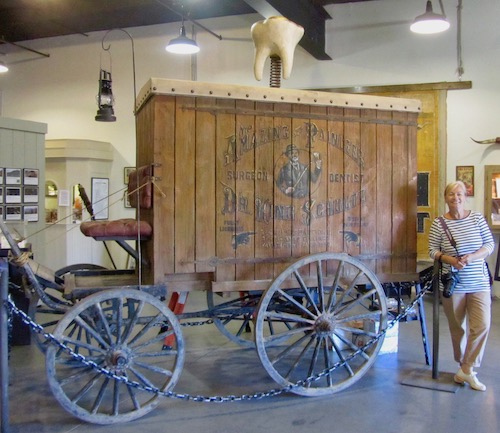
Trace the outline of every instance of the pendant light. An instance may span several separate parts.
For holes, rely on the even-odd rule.
[[[442,14],[437,14],[433,12],[432,3],[430,0],[428,0],[426,6],[426,12],[421,15],[416,17],[413,24],[410,26],[410,30],[415,33],[424,34],[433,34],[442,32],[446,30],[450,27],[450,23],[446,18],[443,7],[442,0],[440,0],[440,3]]]
[[[167,52],[178,54],[195,54],[199,52],[200,48],[194,40],[187,37],[186,34],[184,22],[184,17],[183,17],[180,31],[180,35],[176,38],[172,39],[165,48]]]

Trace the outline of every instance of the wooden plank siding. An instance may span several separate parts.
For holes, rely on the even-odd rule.
[[[212,285],[219,290],[255,290],[264,288],[290,263],[307,254],[326,251],[347,253],[358,257],[378,274],[407,274],[416,272],[416,106],[408,99],[403,109],[396,100],[386,104],[385,98],[336,104],[334,98],[322,103],[303,103],[290,99],[287,92],[282,103],[271,91],[268,101],[249,98],[252,91],[219,93],[184,91],[177,95],[172,84],[171,94],[157,93],[152,86],[137,112],[137,165],[155,164],[154,207],[140,215],[153,225],[153,239],[144,243],[142,250],[150,264],[144,272],[144,282],[148,284],[171,283],[170,287],[185,290],[209,289]],[[299,161],[290,160],[292,149],[296,151]]]

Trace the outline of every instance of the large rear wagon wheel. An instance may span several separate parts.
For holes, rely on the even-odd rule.
[[[379,332],[387,328],[387,310],[385,294],[376,276],[363,263],[345,254],[321,253],[304,257],[290,266],[277,277],[263,296],[258,307],[256,321],[256,344],[259,357],[269,375],[279,384],[284,387],[300,382],[299,386],[293,387],[291,392],[306,396],[328,395],[345,389],[360,379],[373,364],[383,342],[383,336],[377,337]],[[312,376],[315,380],[301,382]]]
[[[76,352],[119,377],[127,378],[144,386],[166,391],[172,389],[180,376],[184,359],[184,344],[179,323],[176,317],[163,303],[153,296],[135,289],[111,289],[91,295],[77,304],[64,315],[54,331],[55,338]],[[110,424],[134,420],[150,412],[159,402],[159,395],[126,383],[118,378],[110,377],[74,358],[53,343],[46,350],[46,370],[50,387],[55,397],[68,412],[89,423]],[[163,350],[163,340],[171,334],[175,337],[171,350]]]

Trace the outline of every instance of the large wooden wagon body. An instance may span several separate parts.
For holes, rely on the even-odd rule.
[[[359,258],[378,275],[414,273],[416,269],[416,138],[419,101],[396,98],[242,86],[159,79],[151,79],[143,88],[138,98],[137,117],[137,166],[154,165],[155,184],[152,210],[141,210],[141,217],[153,226],[153,239],[142,244],[142,252],[149,264],[143,271],[144,284],[164,284],[174,291],[204,290],[224,291],[265,289],[287,264],[305,255],[321,252],[343,252]]]

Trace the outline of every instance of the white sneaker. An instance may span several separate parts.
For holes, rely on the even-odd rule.
[[[469,374],[465,374],[460,367],[454,378],[454,382],[461,384],[468,383],[472,389],[480,391],[486,391],[486,386],[477,379],[477,372],[472,372]]]

